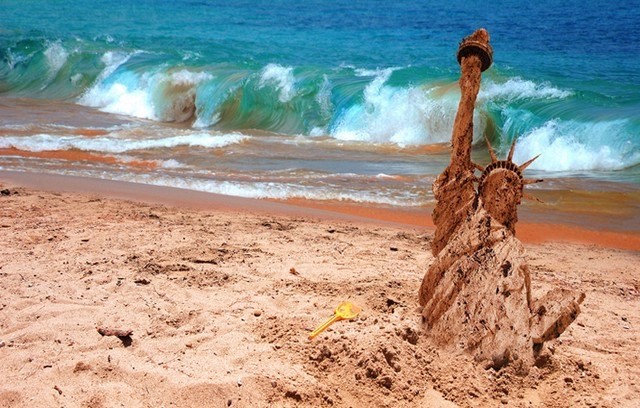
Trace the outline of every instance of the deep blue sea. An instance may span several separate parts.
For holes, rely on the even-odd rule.
[[[516,163],[541,153],[530,172],[549,181],[536,188],[551,206],[563,202],[562,192],[578,191],[624,194],[626,214],[637,222],[640,171],[640,1],[425,1],[289,1],[157,1],[1,0],[0,5],[0,169],[61,173],[173,186],[248,197],[341,200],[393,206],[423,206],[431,204],[430,183],[448,161],[448,144],[459,97],[457,82],[460,72],[455,55],[460,40],[482,26],[490,32],[495,64],[484,73],[475,116],[475,158],[488,161],[483,134],[504,154],[513,138],[517,138]]]

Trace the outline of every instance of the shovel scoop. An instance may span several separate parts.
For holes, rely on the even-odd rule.
[[[342,320],[349,320],[354,318],[361,312],[361,308],[357,306],[350,302],[342,302],[335,310],[334,314],[327,320],[315,329],[309,336],[309,340],[313,339],[322,332],[335,322]]]

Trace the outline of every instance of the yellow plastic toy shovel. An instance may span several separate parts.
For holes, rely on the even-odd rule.
[[[335,310],[334,315],[327,320],[312,332],[309,336],[309,340],[313,339],[322,332],[335,322],[342,320],[349,320],[354,318],[361,312],[361,308],[355,305],[350,302],[342,302]]]

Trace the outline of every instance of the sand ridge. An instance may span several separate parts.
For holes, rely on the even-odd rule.
[[[408,407],[419,406],[637,406],[640,402],[640,335],[640,299],[639,252],[557,242],[527,246],[534,291],[546,291],[552,286],[577,288],[587,293],[580,317],[558,340],[553,341],[549,362],[522,378],[507,370],[484,370],[458,351],[434,347],[421,326],[416,293],[423,275],[433,258],[429,249],[432,233],[426,230],[318,218],[233,211],[200,210],[108,198],[95,194],[45,192],[2,183],[0,201],[0,345],[1,372],[0,406],[19,407],[44,406],[130,407],[173,406],[353,406]],[[306,336],[346,298],[364,308],[358,319],[336,323],[312,342]],[[115,337],[101,336],[95,328],[103,326],[133,330],[130,346]]]

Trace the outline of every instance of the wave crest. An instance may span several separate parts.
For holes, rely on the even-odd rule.
[[[366,71],[367,74],[378,74],[366,87],[363,93],[363,103],[351,106],[338,118],[330,133],[335,139],[379,143],[393,143],[402,146],[442,143],[449,141],[455,117],[458,100],[456,92],[438,87],[428,89],[417,87],[402,88],[385,85],[394,70],[392,69],[377,71]],[[484,112],[476,110],[474,114],[474,140],[478,140],[484,132],[486,125],[486,118]]]
[[[293,67],[286,67],[276,64],[269,64],[262,69],[258,87],[263,88],[271,84],[273,84],[279,92],[279,99],[281,103],[286,103],[292,100],[296,96],[295,83],[295,78],[293,74]]]
[[[551,120],[521,137],[518,141],[514,158],[515,162],[523,162],[540,153],[540,157],[529,168],[553,172],[565,172],[591,170],[618,170],[640,164],[640,150],[632,143],[630,134],[627,133],[627,121],[623,120],[595,123],[582,123],[574,121],[567,121]]]
[[[86,92],[79,100],[80,104],[97,108],[108,113],[122,114],[139,118],[171,122],[184,122],[193,118],[196,112],[196,103],[197,87],[200,83],[214,79],[211,74],[204,72],[196,72],[183,69],[171,72],[153,71],[140,74],[124,69],[117,71],[133,55],[116,55],[107,52],[102,59],[106,66],[93,87]]]
[[[572,92],[559,89],[547,83],[536,83],[532,81],[522,79],[518,77],[508,79],[506,82],[498,83],[491,81],[487,81],[483,83],[478,95],[479,102],[500,100],[509,102],[512,101],[526,99],[563,99],[572,95]]]

